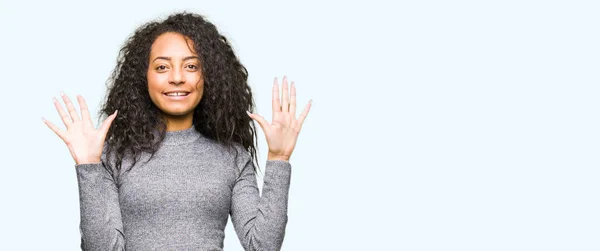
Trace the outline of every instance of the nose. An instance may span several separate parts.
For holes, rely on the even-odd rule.
[[[183,70],[176,68],[174,68],[171,72],[170,70],[169,83],[172,84],[177,85],[185,83],[185,75]]]

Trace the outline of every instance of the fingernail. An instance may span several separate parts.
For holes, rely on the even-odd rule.
[[[309,101],[309,104],[313,105],[312,104],[313,100],[311,98]]]
[[[60,93],[61,97],[65,95],[62,91]]]
[[[43,117],[41,118],[43,122],[47,122],[46,121]]]
[[[112,114],[117,114],[118,110],[114,110],[116,111]]]
[[[251,113],[248,111],[246,111],[249,116],[251,116]]]
[[[54,97],[52,97],[52,99],[54,102],[58,102],[56,98]]]

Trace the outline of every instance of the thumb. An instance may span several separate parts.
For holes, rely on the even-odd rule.
[[[102,124],[100,128],[101,129],[99,129],[103,136],[107,136],[106,135],[112,123],[116,117],[117,116],[118,110],[114,110],[116,111],[106,119],[105,120]]]
[[[268,132],[267,131],[269,128],[269,123],[261,116],[257,114],[253,114],[248,111],[247,112],[248,114],[253,120],[257,121],[260,126],[264,132]]]

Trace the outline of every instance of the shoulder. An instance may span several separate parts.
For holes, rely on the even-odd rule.
[[[215,150],[219,153],[214,153],[224,159],[226,162],[235,167],[237,173],[241,172],[247,165],[251,161],[251,157],[250,153],[242,144],[234,142],[229,144],[219,143],[215,142]]]
[[[209,151],[211,154],[223,157],[232,158],[239,156],[250,156],[249,152],[241,143],[233,142],[228,144],[211,139],[208,139],[197,142],[200,143],[195,145],[200,148],[198,150]]]
[[[202,156],[207,158],[210,160],[217,161],[229,165],[235,166],[239,170],[244,167],[251,158],[250,152],[245,148],[242,144],[234,142],[229,144],[222,143],[215,140],[207,139],[200,142],[193,147],[197,148],[193,151],[197,152],[198,156]]]

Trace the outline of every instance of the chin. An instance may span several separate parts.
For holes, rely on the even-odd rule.
[[[183,116],[188,115],[194,112],[192,111],[194,110],[186,111],[166,111],[162,110],[164,111],[162,112],[170,116]]]

